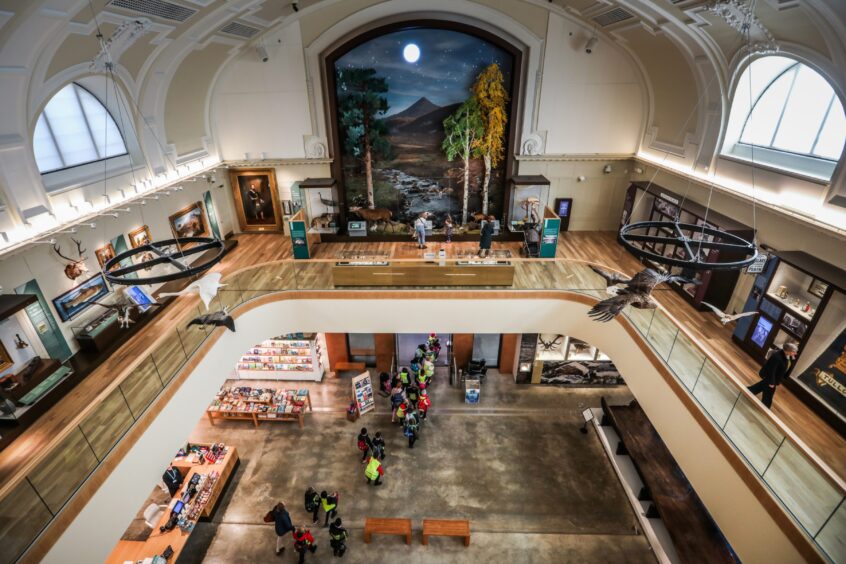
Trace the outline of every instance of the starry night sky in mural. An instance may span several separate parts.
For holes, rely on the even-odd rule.
[[[336,61],[336,68],[354,67],[359,68],[373,68],[388,81],[389,89],[387,96],[390,108],[385,116],[389,116],[402,111],[424,96],[439,107],[461,102],[467,98],[476,76],[490,63],[499,63],[507,85],[511,79],[511,55],[484,40],[459,32],[436,29],[413,29],[391,33],[372,39],[354,48]],[[411,42],[420,48],[421,54],[417,63],[409,63],[403,57],[403,48]]]

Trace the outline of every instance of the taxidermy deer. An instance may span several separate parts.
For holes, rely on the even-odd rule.
[[[374,222],[382,220],[390,220],[392,216],[392,212],[390,210],[383,208],[377,208],[369,209],[356,206],[349,207],[349,212],[357,215],[365,221]]]
[[[84,263],[87,257],[83,256],[86,250],[81,247],[81,241],[72,238],[71,240],[76,244],[78,259],[73,259],[69,257],[65,256],[61,253],[61,246],[58,244],[53,245],[54,251],[62,258],[69,262],[65,265],[64,272],[67,278],[74,280],[89,270]]]

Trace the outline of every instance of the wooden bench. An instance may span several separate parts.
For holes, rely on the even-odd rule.
[[[470,525],[468,520],[446,520],[424,519],[423,524],[422,545],[428,545],[428,536],[440,536],[463,537],[465,546],[470,546]]]
[[[410,519],[369,518],[367,518],[365,523],[364,534],[365,543],[371,543],[371,534],[377,534],[398,535],[405,536],[405,540],[407,545],[411,544],[412,527]]]
[[[347,371],[354,371],[363,372],[365,369],[365,363],[361,362],[338,362],[334,364],[334,369],[336,373]]]

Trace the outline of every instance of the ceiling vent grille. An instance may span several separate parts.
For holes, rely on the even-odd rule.
[[[604,27],[630,19],[635,16],[622,8],[616,8],[592,18],[600,26]]]
[[[190,17],[197,13],[197,10],[162,0],[111,0],[110,5],[115,7],[122,8],[155,17],[177,22],[184,22]]]
[[[232,21],[220,29],[221,32],[246,39],[250,39],[260,31],[259,29],[240,23]]]

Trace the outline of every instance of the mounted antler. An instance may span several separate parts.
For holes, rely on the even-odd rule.
[[[60,245],[56,244],[52,246],[56,254],[68,262],[65,266],[64,271],[65,274],[69,279],[74,280],[84,273],[89,272],[84,262],[87,258],[83,255],[87,250],[82,248],[82,242],[76,239],[72,238],[71,239],[76,245],[77,249],[78,259],[73,259],[62,254]]]

